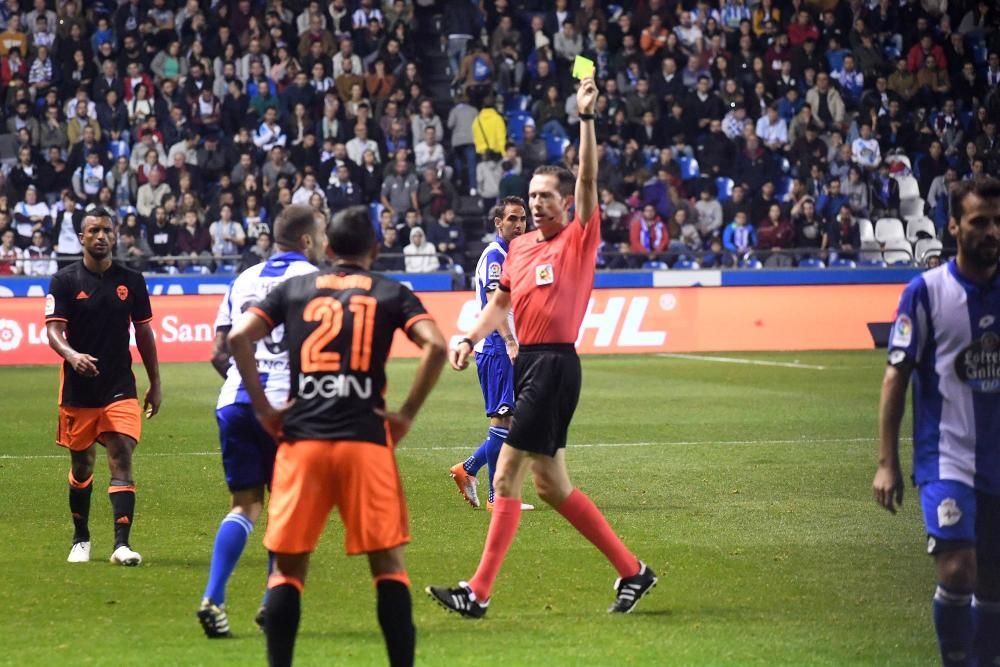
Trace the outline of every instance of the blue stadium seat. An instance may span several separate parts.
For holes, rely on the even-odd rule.
[[[861,259],[858,265],[862,267],[869,268],[885,268],[887,265],[885,261],[880,259]]]
[[[504,110],[505,114],[521,111],[527,111],[530,100],[529,96],[512,94],[507,96],[504,102]]]
[[[658,160],[658,151],[655,149],[648,148],[644,150],[645,165],[646,163],[647,168],[652,169],[656,164]]]
[[[669,268],[667,264],[662,261],[656,260],[654,261],[647,261],[642,264],[641,268],[649,270],[664,270]]]
[[[798,266],[801,268],[825,268],[825,265],[822,260],[814,257],[805,257],[799,260]]]
[[[974,116],[973,111],[967,110],[959,113],[959,117],[960,123],[964,131],[968,132],[971,129]]]
[[[787,176],[777,180],[775,183],[775,198],[779,200],[783,199],[785,195],[789,193],[793,179]]]
[[[700,177],[700,167],[698,161],[695,159],[681,154],[677,159],[680,168],[682,180],[686,181]]]
[[[833,268],[856,268],[858,264],[854,261],[849,259],[843,258],[838,258],[831,261],[830,266]]]
[[[740,268],[749,269],[763,269],[763,264],[758,258],[754,257],[750,257],[740,262]]]
[[[505,114],[507,125],[508,136],[515,142],[520,144],[523,140],[523,133],[525,125],[530,121],[534,124],[534,120],[530,113],[523,111],[515,111]]]
[[[700,264],[696,261],[687,257],[682,257],[676,261],[672,268],[678,270],[697,270],[701,268]]]
[[[719,177],[715,179],[716,186],[718,193],[718,200],[721,202],[727,201],[731,196],[734,185],[735,185],[733,179],[726,177]]]
[[[557,162],[562,159],[564,150],[571,143],[568,139],[556,136],[546,135],[544,138],[547,150],[547,154],[548,162],[552,163]]]

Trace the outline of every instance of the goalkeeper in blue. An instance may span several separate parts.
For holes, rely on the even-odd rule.
[[[912,378],[913,426],[913,480],[917,486],[927,534],[927,550],[935,562],[937,586],[933,599],[933,616],[942,662],[945,666],[1000,665],[1000,271],[1000,181],[989,177],[959,182],[950,192],[949,232],[957,239],[957,258],[914,279],[903,292],[892,332],[880,404],[880,459],[872,488],[877,502],[894,514],[903,499],[904,485],[898,453],[899,434],[907,387]]]
[[[270,484],[276,451],[276,443],[257,421],[248,395],[235,364],[231,362],[225,340],[229,331],[248,309],[263,300],[273,288],[289,278],[318,271],[316,265],[324,257],[326,246],[325,221],[308,206],[294,205],[285,209],[276,221],[274,232],[276,251],[267,261],[248,268],[234,280],[220,306],[216,321],[216,335],[212,364],[225,378],[216,409],[224,474],[231,494],[231,508],[220,524],[215,539],[208,580],[197,615],[207,638],[224,638],[232,636],[225,605],[226,587],[263,507],[265,488]],[[257,344],[255,354],[259,374],[272,405],[287,403],[290,386],[287,344],[283,337],[283,328],[279,326]],[[263,616],[258,612],[257,623],[263,624]]]
[[[497,330],[478,343],[475,348],[475,360],[489,425],[486,439],[466,461],[452,466],[450,473],[464,499],[475,509],[481,506],[477,488],[477,473],[484,465],[488,468],[489,486],[487,509],[491,510],[493,501],[493,479],[500,448],[508,435],[515,403],[513,362],[519,350],[514,327],[513,317],[510,313]],[[499,201],[491,210],[489,215],[497,230],[496,238],[484,250],[477,264],[475,274],[476,293],[480,309],[485,308],[498,286],[511,241],[525,232],[527,221],[527,205],[521,197],[509,196]],[[531,505],[523,504],[521,509],[534,509]]]

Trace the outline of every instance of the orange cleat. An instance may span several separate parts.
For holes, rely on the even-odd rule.
[[[477,492],[477,479],[473,476],[467,473],[462,463],[458,463],[450,468],[450,475],[458,487],[460,494],[473,508],[480,508],[480,502]]]

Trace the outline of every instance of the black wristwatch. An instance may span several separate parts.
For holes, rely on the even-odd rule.
[[[594,120],[595,116],[594,114],[580,113],[578,115],[581,121],[590,120]]]
[[[474,345],[471,339],[467,337],[462,337],[458,342],[456,346],[460,345],[463,343],[469,344],[468,345],[471,351],[474,347]]]

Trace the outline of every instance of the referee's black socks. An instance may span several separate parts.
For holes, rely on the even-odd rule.
[[[74,532],[73,543],[90,541],[89,524],[89,514],[93,485],[93,475],[82,481],[76,480],[71,469],[68,477],[69,485],[69,505],[74,525]]]
[[[112,478],[108,491],[113,512],[115,527],[115,548],[123,545],[128,546],[131,527],[132,527],[135,504],[135,487],[132,481]]]
[[[385,575],[380,575],[375,578],[377,594],[377,609],[378,619],[384,636],[391,667],[410,667],[414,664],[415,642],[416,631],[412,621],[412,601],[407,573],[393,573]]]
[[[279,575],[272,575],[269,580],[269,587],[266,595],[265,610],[266,618],[265,629],[267,640],[268,663],[270,667],[289,667],[292,663],[294,645],[301,614],[301,602],[302,582],[296,579]]]

